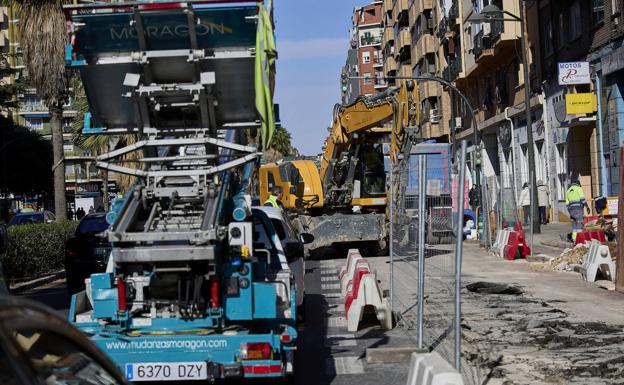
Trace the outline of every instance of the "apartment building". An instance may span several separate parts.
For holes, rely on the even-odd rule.
[[[351,103],[360,95],[372,95],[387,89],[387,84],[384,78],[383,67],[383,56],[381,50],[382,22],[382,1],[374,1],[367,5],[355,8],[353,14],[349,49],[346,63],[342,70],[343,103]],[[356,80],[352,77],[362,77]]]
[[[444,36],[444,9],[441,2],[430,0],[411,0],[409,6],[409,30],[411,37],[411,55],[412,75],[417,77],[422,76],[441,77],[449,59],[442,43]],[[440,142],[450,142],[451,106],[451,94],[440,83],[432,81],[418,81],[421,112],[421,138],[426,139],[434,139]]]
[[[452,0],[442,2],[441,20],[438,24],[438,35],[444,56],[442,76],[452,81],[468,98],[476,114],[478,132],[475,136],[470,123],[470,116],[458,98],[451,97],[451,136],[454,140],[467,139],[471,145],[471,171],[477,166],[474,148],[480,149],[482,182],[487,187],[488,199],[492,206],[516,198],[523,183],[530,181],[532,173],[549,186],[553,220],[566,221],[565,192],[572,179],[579,179],[587,197],[614,196],[619,192],[618,174],[619,170],[617,151],[624,141],[624,102],[622,98],[624,59],[622,15],[622,0],[605,1],[589,0],[525,2],[526,10],[523,15],[520,0],[496,0],[489,3],[513,15],[525,18],[529,79],[524,80],[520,35],[520,23],[512,20],[477,24],[471,23],[468,19],[489,4],[487,0]],[[571,115],[566,113],[565,94],[597,91],[598,82],[603,86],[599,95],[602,119],[602,134],[597,113]],[[592,84],[560,86],[558,79],[558,63],[588,61],[592,69]],[[530,94],[532,142],[528,144],[524,90],[528,83]],[[533,145],[535,164],[530,165],[528,159],[528,145]]]

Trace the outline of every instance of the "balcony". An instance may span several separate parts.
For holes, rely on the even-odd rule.
[[[382,58],[378,56],[373,58],[373,67],[383,67],[383,58]]]
[[[400,49],[407,46],[411,46],[411,36],[409,28],[405,27],[400,29],[398,36],[397,47]]]
[[[441,87],[437,82],[427,81],[420,83],[419,88],[419,96],[420,100],[424,100],[431,97],[438,97],[442,94],[440,89]]]
[[[367,46],[380,45],[381,43],[381,37],[379,36],[364,36],[360,38],[360,46]]]
[[[434,53],[438,50],[437,43],[437,39],[433,35],[429,34],[423,34],[417,42],[414,48],[416,52],[415,51],[416,58],[416,62],[429,53]]]
[[[374,78],[374,87],[376,90],[380,90],[384,89],[388,87],[388,82],[383,78]]]
[[[383,71],[386,76],[391,76],[392,73],[396,71],[397,67],[397,64],[395,59],[393,55],[392,55],[385,57],[383,65]]]
[[[393,6],[392,10],[394,18],[398,17],[399,14],[403,12],[408,11],[409,7],[409,1],[407,0],[394,0],[393,2]]]

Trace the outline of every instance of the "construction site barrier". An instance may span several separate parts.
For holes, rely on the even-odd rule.
[[[501,229],[503,230],[498,230],[496,240],[492,246],[492,250],[500,259],[504,258],[504,251],[509,239],[509,235],[512,230],[508,229]]]
[[[389,330],[392,328],[392,319],[391,310],[387,300],[383,296],[375,275],[370,269],[368,262],[362,258],[357,250],[351,249],[349,252],[346,265],[340,271],[341,291],[345,301],[345,311],[347,322],[347,328],[349,332],[353,332],[357,331],[365,311],[366,307],[373,307],[377,318],[384,329]]]
[[[604,277],[615,282],[616,270],[615,262],[612,260],[609,247],[600,243],[595,240],[593,240],[587,243],[589,250],[581,268],[581,275],[584,280],[590,282],[596,281],[597,274],[599,270]]]
[[[525,258],[531,254],[530,248],[526,242],[526,238],[524,232],[520,226],[520,230],[518,230],[516,225],[516,229],[509,231],[509,233],[506,246],[504,246],[503,251],[503,258],[509,260],[515,260],[518,255],[522,258]]]
[[[581,244],[595,240],[601,243],[606,243],[606,237],[604,231],[600,230],[596,230],[592,231],[583,230],[578,232],[576,236],[575,243],[576,245]]]
[[[412,353],[410,368],[408,376],[407,385],[464,385],[463,379],[460,373],[436,352],[423,354]]]

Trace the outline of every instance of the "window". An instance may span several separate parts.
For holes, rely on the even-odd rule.
[[[592,0],[592,26],[596,26],[600,24],[604,21],[604,0]]]
[[[366,73],[362,76],[364,76],[364,84],[371,84],[372,80],[371,75],[371,73]]]
[[[545,25],[542,32],[543,41],[542,42],[544,57],[547,57],[553,54],[553,48],[552,41],[553,37],[552,30],[552,22],[549,20]]]
[[[564,13],[560,13],[559,16],[558,34],[557,47],[559,48],[563,48],[567,42],[566,40],[568,33],[566,32],[567,28],[567,24],[564,20]]]
[[[362,55],[362,62],[366,64],[370,63],[370,52],[363,52]]]
[[[577,38],[581,36],[582,32],[581,5],[580,0],[576,0],[570,8],[570,34],[571,40],[575,40]]]

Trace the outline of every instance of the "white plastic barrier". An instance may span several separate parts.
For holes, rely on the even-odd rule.
[[[345,266],[341,270],[339,277],[340,281],[340,289],[342,297],[346,296],[349,282],[352,280],[356,268],[364,263],[367,265],[367,261],[363,258],[357,249],[350,249],[348,253],[347,261]]]
[[[612,281],[615,281],[616,269],[615,262],[612,260],[608,246],[603,244],[593,239],[591,242],[585,242],[589,247],[587,255],[581,269],[581,275],[584,280],[589,282],[593,282],[596,280],[597,272],[600,270],[604,276]]]
[[[507,244],[509,239],[509,234],[513,230],[509,229],[498,230],[496,242],[492,245],[492,251],[500,258],[504,258],[504,249]]]
[[[407,385],[465,385],[460,373],[437,353],[433,352],[424,354],[420,353],[412,353],[410,368],[407,383]]]
[[[376,277],[374,273],[369,272],[361,277],[356,293],[347,292],[345,307],[350,299],[350,304],[347,309],[346,317],[347,319],[347,328],[349,332],[356,332],[363,315],[366,306],[373,306],[375,309],[376,316],[382,327],[386,330],[392,329],[392,313],[388,301],[382,297],[382,293],[380,288],[377,283]]]

